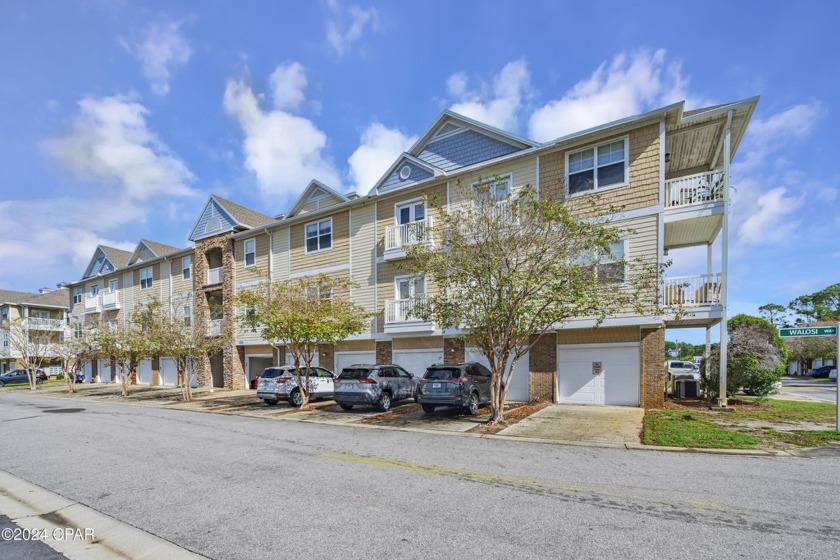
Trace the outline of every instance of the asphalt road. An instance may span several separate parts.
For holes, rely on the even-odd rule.
[[[595,558],[835,558],[840,542],[837,518],[840,481],[829,473],[840,470],[840,456],[830,452],[815,458],[779,458],[670,453],[551,445],[280,421],[6,393],[0,395],[0,468],[213,559],[266,557],[349,558],[533,558],[556,557]]]
[[[798,400],[835,403],[837,398],[836,391],[836,382],[821,380],[819,381],[808,378],[786,378],[782,380],[783,386],[779,393],[780,397]]]

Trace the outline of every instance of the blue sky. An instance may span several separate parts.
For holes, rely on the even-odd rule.
[[[733,312],[751,312],[766,302],[782,303],[840,281],[840,172],[836,167],[838,116],[840,2],[709,2],[681,7],[676,3],[446,2],[236,2],[6,1],[0,4],[0,208],[4,228],[0,240],[0,288],[29,290],[79,278],[97,242],[130,248],[142,237],[182,247],[207,195],[216,193],[271,215],[287,210],[312,176],[340,190],[367,190],[394,159],[447,107],[539,141],[685,98],[689,108],[761,95],[761,102],[733,167],[734,197],[731,235],[730,299]],[[705,272],[705,254],[700,251],[673,252],[675,275]]]

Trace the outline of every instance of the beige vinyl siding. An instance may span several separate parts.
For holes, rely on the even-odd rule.
[[[399,267],[401,261],[387,261],[378,264],[377,307],[376,306],[377,320],[376,329],[378,333],[384,331],[384,313],[386,300],[394,300],[396,295],[394,281],[395,277],[402,276],[411,275],[411,272]],[[429,295],[435,295],[437,292],[437,286],[427,277],[425,280],[425,293]]]
[[[349,340],[338,342],[335,346],[334,351],[337,352],[364,351],[375,351],[376,342],[372,339],[368,339],[366,340]]]
[[[350,233],[352,241],[351,246],[351,279],[358,285],[351,288],[351,296],[354,303],[363,307],[370,313],[377,313],[376,298],[375,261],[376,249],[376,241],[375,204],[368,204],[363,206],[356,206],[351,210]],[[368,331],[372,331],[374,327],[373,317],[370,319]]]
[[[443,349],[443,337],[439,336],[428,336],[426,337],[405,337],[395,338],[392,343],[392,350],[407,349]]]
[[[324,216],[291,226],[291,274],[314,270],[332,266],[349,264],[349,211],[345,210],[331,216]],[[319,221],[332,217],[332,248],[307,254],[305,250],[305,225],[315,221]]]
[[[465,174],[458,175],[450,179],[450,205],[457,208],[466,201],[470,200],[472,185],[480,180],[484,181],[499,176],[512,175],[511,190],[513,195],[527,185],[536,188],[536,156],[527,156],[522,158],[513,159],[497,165],[489,166],[480,170]]]
[[[61,319],[63,316],[63,312],[60,310],[50,309],[28,306],[28,313],[30,317],[34,316],[35,312],[44,312],[48,313],[48,319]]]
[[[172,259],[172,272],[171,276],[172,292],[172,296],[174,297],[181,294],[188,294],[192,292],[194,288],[193,283],[193,276],[195,268],[195,254],[190,254],[192,261],[192,269],[190,278],[184,281],[182,270],[182,257],[176,257]]]
[[[272,230],[273,244],[273,251],[271,276],[273,280],[284,280],[289,277],[290,267],[289,234],[289,227],[280,229]]]
[[[237,284],[256,280],[265,279],[269,273],[269,237],[265,232],[244,238],[236,239],[235,244],[235,276]],[[245,242],[250,239],[255,239],[255,265],[247,267],[245,265]]]
[[[145,266],[140,265],[132,271],[133,275],[133,302],[143,302],[151,300],[155,296],[159,296],[160,292],[157,286],[160,282],[160,266],[158,262],[154,264]],[[140,280],[140,270],[150,267],[152,267],[152,273],[153,283],[151,289],[141,289]]]
[[[603,207],[613,205],[628,210],[658,205],[659,201],[659,177],[660,163],[659,140],[659,124],[654,124],[619,134],[587,144],[580,144],[569,150],[559,151],[540,156],[540,191],[543,196],[561,197],[565,189],[565,161],[566,153],[602,144],[617,139],[629,136],[629,184],[622,187],[592,191],[600,196],[599,204]]]
[[[640,330],[638,326],[630,326],[626,327],[608,328],[603,327],[587,329],[561,329],[557,331],[557,344],[582,344],[605,343],[634,342],[640,341]]]
[[[126,316],[130,315],[134,305],[135,300],[133,283],[134,281],[134,275],[133,271],[123,272],[120,294],[121,301],[120,318],[123,322]]]
[[[317,200],[307,202],[296,215],[301,215],[305,213],[312,212],[325,209],[342,203],[343,201],[331,194],[330,194]]]
[[[161,278],[159,289],[159,297],[161,302],[168,302],[170,298],[171,274],[172,265],[171,261],[166,260],[158,264],[161,270],[160,274]]]

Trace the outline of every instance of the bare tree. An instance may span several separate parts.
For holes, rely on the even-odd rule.
[[[497,188],[502,182],[501,178],[479,178],[472,186],[458,184],[457,192],[464,205],[450,207],[434,199],[428,202],[438,215],[433,232],[435,244],[417,243],[411,247],[405,268],[432,281],[435,291],[411,307],[411,314],[435,323],[438,328],[467,330],[466,342],[480,348],[490,365],[492,376],[491,425],[504,421],[503,407],[516,365],[542,337],[570,319],[581,317],[594,318],[600,323],[605,317],[621,312],[649,313],[658,311],[658,284],[661,274],[656,259],[632,261],[622,254],[621,238],[629,234],[612,225],[606,217],[618,209],[600,207],[595,196],[558,201],[540,200],[529,185],[513,196]]]
[[[44,364],[57,355],[58,345],[63,339],[63,332],[31,326],[29,321],[24,318],[5,322],[0,326],[0,330],[7,338],[11,352],[27,373],[30,389],[34,391],[41,381],[37,378],[37,374]]]
[[[97,356],[95,333],[90,327],[86,328],[82,323],[72,322],[69,328],[69,336],[65,336],[64,340],[56,346],[57,354],[62,360],[68,392],[72,393],[76,392],[76,376],[81,373],[86,365],[93,362]]]

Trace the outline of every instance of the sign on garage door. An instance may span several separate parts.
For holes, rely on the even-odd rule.
[[[525,354],[517,363],[506,395],[507,401],[524,402],[529,402],[529,378],[530,374],[529,359],[529,355]],[[489,369],[489,362],[483,354],[478,348],[466,348],[466,360],[480,363]],[[508,360],[508,368],[512,360]]]
[[[640,357],[638,344],[633,346],[614,346],[575,348],[559,346],[557,355],[558,363],[558,401],[562,403],[639,406]]]
[[[392,355],[393,363],[400,366],[404,369],[418,378],[422,377],[425,373],[427,367],[434,364],[443,363],[443,353],[442,349],[432,350],[424,349],[422,350],[393,350]]]
[[[334,357],[335,365],[335,370],[334,372],[337,376],[346,367],[357,364],[375,364],[376,362],[375,351],[348,351],[346,352],[336,352]]]

